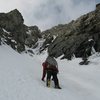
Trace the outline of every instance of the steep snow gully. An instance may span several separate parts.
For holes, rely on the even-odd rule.
[[[60,60],[58,57],[57,61],[59,66],[60,73],[59,71],[58,77],[62,88],[61,90],[57,89],[54,89],[54,86],[53,81],[50,88],[47,88],[45,82],[43,82],[41,81],[42,71],[42,67],[41,65],[47,56],[47,53],[44,53],[39,55],[35,55],[32,57],[26,54],[20,54],[16,52],[9,47],[5,45],[1,45],[3,46],[0,46],[0,100],[100,100],[100,94],[99,96],[100,90],[100,55],[96,53],[88,59],[92,62],[88,65],[82,65],[84,66],[79,65],[79,62],[82,60],[78,58],[74,58],[72,61],[64,60]]]

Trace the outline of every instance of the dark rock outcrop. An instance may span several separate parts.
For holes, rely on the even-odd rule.
[[[21,26],[23,24],[24,20],[20,12],[16,9],[8,13],[0,13],[0,27],[2,27],[8,31],[12,32],[16,30],[16,27]]]
[[[82,57],[84,53],[84,49],[86,48],[84,44],[90,39],[94,39],[95,43],[94,47],[97,52],[100,52],[100,4],[97,4],[96,7],[95,11],[93,11],[89,13],[82,16],[76,20],[71,21],[69,24],[65,24],[63,25],[61,24],[45,31],[43,32],[41,32],[37,26],[31,26],[29,27],[24,24],[24,20],[23,17],[20,12],[16,9],[8,13],[0,13],[0,45],[3,43],[5,43],[9,45],[14,49],[20,53],[23,51],[25,51],[25,46],[27,46],[30,48],[35,48],[38,44],[38,42],[37,42],[39,38],[44,38],[45,40],[40,50],[41,51],[45,50],[45,48],[48,48],[48,53],[54,55],[52,56],[58,57],[62,55],[65,55],[61,58],[64,58],[71,59],[74,54],[77,57]]]
[[[4,41],[4,42],[11,46],[11,47],[19,52],[21,52],[25,50],[25,45],[30,47],[34,46],[38,39],[39,38],[41,38],[41,34],[39,33],[41,33],[37,26],[33,26],[29,27],[25,25],[24,26],[24,21],[23,17],[20,12],[16,9],[8,13],[0,13],[0,44],[2,41],[2,37]]]
[[[93,40],[94,38],[95,43],[94,47],[97,52],[100,52],[100,4],[99,4],[95,6],[97,7],[96,8],[95,11],[93,11],[87,14],[82,16],[76,20],[74,21],[72,21],[68,24],[63,25],[59,25],[55,27],[52,28],[52,29],[42,32],[44,38],[48,38],[48,36],[52,37],[55,36],[56,38],[52,41],[53,40],[49,41],[50,43],[51,42],[48,47],[48,53],[54,55],[52,56],[58,57],[62,55],[64,55],[63,59],[64,58],[71,59],[71,58],[74,54],[77,57],[82,57],[84,53],[84,52],[85,51],[81,52],[81,47],[87,40],[92,38]],[[47,43],[48,45],[48,41]],[[46,45],[46,43],[44,44]]]

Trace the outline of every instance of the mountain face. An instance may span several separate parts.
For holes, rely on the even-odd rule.
[[[69,23],[70,24],[60,25],[56,26],[51,29],[47,30],[43,32],[42,33],[43,37],[47,39],[46,40],[43,45],[44,49],[49,42],[51,44],[48,46],[48,50],[49,54],[53,54],[53,56],[58,57],[62,55],[64,55],[63,59],[64,58],[71,59],[71,58],[74,54],[77,57],[82,57],[84,53],[84,50],[83,51],[82,48],[83,46],[83,49],[86,49],[85,48],[84,44],[90,39],[94,39],[95,43],[94,47],[97,52],[100,52],[100,4],[97,4],[96,7],[95,11],[93,11],[87,14],[82,16],[76,20],[74,22],[74,20]],[[52,38],[57,37],[54,39]]]
[[[97,4],[96,7],[95,11],[93,11],[89,13],[82,16],[76,20],[72,20],[69,24],[65,24],[63,25],[61,24],[50,29],[45,31],[41,32],[37,26],[28,26],[24,25],[24,20],[20,12],[16,9],[8,13],[0,13],[0,44],[5,43],[9,45],[14,49],[20,53],[23,51],[25,51],[25,47],[33,48],[36,47],[39,37],[40,38],[46,39],[45,40],[43,44],[40,48],[40,52],[42,52],[46,48],[48,49],[48,53],[53,55],[54,57],[58,57],[62,55],[64,55],[63,58],[71,59],[74,54],[77,57],[82,57],[84,53],[85,45],[84,45],[89,39],[93,39],[95,42],[95,43],[94,47],[97,52],[100,52],[100,4]]]
[[[3,41],[9,45],[14,49],[18,51],[19,52],[21,52],[25,50],[25,46],[32,47],[33,47],[38,40],[38,38],[42,38],[41,37],[40,31],[37,26],[33,26],[29,27],[25,25],[24,26],[24,21],[23,17],[20,12],[16,9],[8,13],[0,13],[0,44]]]

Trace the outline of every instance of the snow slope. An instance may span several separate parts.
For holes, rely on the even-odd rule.
[[[52,88],[54,87],[53,81],[51,88],[47,88],[45,85],[45,82],[41,82],[42,68],[41,64],[43,60],[44,61],[47,55],[48,54],[34,55],[34,57],[30,57],[29,55],[23,54],[19,54],[6,45],[2,45],[1,47],[0,45],[0,100],[100,100],[100,76],[100,58],[99,54],[98,57],[96,54],[89,58],[91,62],[90,65],[84,65],[82,66],[78,64],[81,60],[82,59],[76,59],[76,58],[71,61],[65,60],[60,61],[58,58],[57,60],[59,67],[60,72],[59,72],[58,76],[62,89],[60,90]]]

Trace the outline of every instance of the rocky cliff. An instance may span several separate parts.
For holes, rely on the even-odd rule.
[[[96,7],[95,11],[93,11],[89,13],[82,16],[76,20],[71,21],[69,24],[61,25],[56,26],[50,29],[43,32],[42,33],[43,37],[47,39],[46,40],[43,45],[43,48],[47,47],[46,45],[49,43],[51,45],[48,45],[48,49],[48,53],[54,55],[52,56],[58,57],[62,55],[64,55],[63,59],[64,58],[71,59],[71,58],[74,54],[77,57],[82,57],[84,53],[84,50],[82,52],[82,47],[83,45],[83,49],[85,48],[84,45],[84,43],[88,41],[88,40],[92,38],[93,40],[94,38],[95,43],[94,47],[97,52],[100,52],[100,4],[97,4]]]
[[[33,26],[29,27],[25,25],[24,26],[24,21],[23,17],[20,12],[16,9],[8,13],[0,13],[0,45],[3,41],[4,42],[11,46],[11,47],[19,52],[21,52],[25,50],[25,46],[32,47],[33,47],[38,40],[38,38],[41,38],[41,34],[39,33],[41,33],[37,26]]]
[[[61,24],[45,31],[41,32],[37,26],[30,26],[30,27],[25,25],[23,17],[20,12],[16,9],[8,13],[0,13],[0,44],[6,43],[7,44],[20,53],[23,51],[25,51],[25,47],[32,48],[36,47],[38,39],[41,38],[45,39],[44,43],[43,44],[40,49],[40,52],[46,49],[45,48],[49,49],[48,50],[48,53],[54,55],[52,56],[58,57],[62,55],[64,55],[63,58],[71,59],[74,54],[77,57],[82,57],[84,53],[85,45],[84,45],[89,39],[93,39],[95,42],[95,43],[94,47],[97,52],[100,52],[100,4],[97,4],[95,10],[89,13],[82,16],[76,20],[71,21],[69,24],[65,24],[63,25]]]

